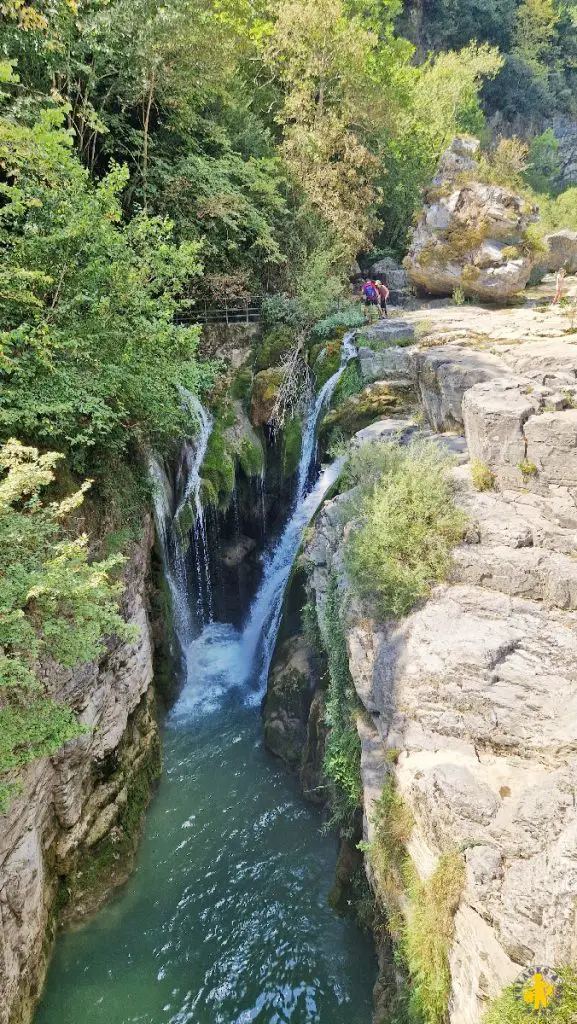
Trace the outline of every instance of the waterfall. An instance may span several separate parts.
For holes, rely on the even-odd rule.
[[[190,589],[185,546],[179,541],[176,526],[186,507],[191,504],[194,510],[193,539],[198,618],[203,625],[205,604],[212,618],[212,599],[209,557],[205,517],[200,494],[201,479],[200,471],[206,452],[212,428],[212,419],[198,399],[183,388],[179,388],[183,405],[197,426],[197,434],[194,441],[186,441],[183,446],[177,476],[177,484],[182,496],[173,515],[175,501],[171,484],[162,462],[153,457],[149,462],[149,471],[153,481],[153,499],[156,524],[166,577],[171,595],[176,632],[181,647],[184,651],[192,640],[194,629],[190,606]]]
[[[151,458],[149,462],[149,472],[153,482],[153,501],[157,533],[161,550],[164,571],[171,597],[175,630],[181,649],[185,649],[193,634],[193,626],[190,607],[186,563],[185,555],[180,545],[176,540],[173,529],[172,502],[172,487],[164,466],[157,458]]]
[[[247,701],[260,700],[266,683],[280,624],[283,599],[292,566],[301,542],[303,530],[311,520],[329,489],[339,476],[342,460],[338,460],[324,469],[314,487],[309,490],[309,482],[316,459],[316,431],[321,417],[349,360],[356,356],[353,332],[344,336],[340,365],[315,398],[306,421],[297,476],[298,485],[290,517],[277,543],[264,560],[264,575],[242,634],[229,624],[203,620],[204,628],[195,634],[183,629],[188,641],[184,646],[187,664],[187,683],[172,715],[206,713],[215,709],[229,689],[253,680],[258,685]],[[210,433],[210,419],[205,413],[205,418],[198,417],[201,430],[195,446],[189,446],[183,457],[181,481],[185,481],[182,498],[176,514],[184,507],[184,502],[194,500],[197,513],[195,528],[195,549],[209,560],[202,538],[205,530],[199,494],[200,482],[199,471]],[[166,558],[167,576],[177,611],[177,630],[182,598],[186,604],[189,592],[181,591],[177,576],[171,581],[175,545],[171,540],[175,516],[170,515],[170,499],[161,488],[155,500],[159,535],[164,548],[172,554]],[[197,566],[196,594],[206,594],[206,574]]]
[[[340,368],[325,383],[319,392],[309,412],[304,431],[297,480],[296,504],[300,503],[305,497],[312,467],[315,461],[316,435],[316,430],[321,411],[326,407],[332,397],[337,384],[347,364],[358,353],[353,342],[357,331],[344,334],[342,344]]]
[[[212,591],[210,572],[210,559],[205,515],[200,493],[201,483],[200,470],[205,457],[213,425],[212,419],[197,397],[180,387],[183,404],[198,425],[198,433],[193,444],[187,441],[183,447],[179,475],[184,481],[183,493],[174,517],[175,522],[188,504],[194,508],[193,539],[194,561],[197,602],[197,613],[200,623],[204,626],[206,608],[208,621],[212,621],[213,611]]]
[[[296,497],[291,516],[274,550],[265,562],[264,577],[253,604],[242,638],[243,660],[249,672],[257,667],[260,689],[265,686],[279,628],[284,594],[289,575],[301,541],[303,528],[309,523],[329,488],[338,478],[342,460],[338,460],[323,471],[315,487],[307,494],[308,483],[315,458],[316,430],[322,412],[328,403],[348,362],[357,355],[353,340],[357,332],[350,332],[343,337],[340,367],[324,385],[315,400],[308,415],[304,432],[297,478],[298,482]]]

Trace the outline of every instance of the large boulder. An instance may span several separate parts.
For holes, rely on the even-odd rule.
[[[390,294],[390,301],[394,304],[401,304],[410,297],[411,287],[409,276],[406,270],[392,258],[387,257],[379,260],[370,267],[371,278],[383,281],[388,287]]]
[[[474,180],[472,168],[477,166],[471,154],[461,154],[463,140],[455,140],[441,161],[439,172],[426,196],[426,201],[413,234],[410,250],[404,262],[410,278],[415,285],[431,294],[450,295],[458,286],[467,295],[481,300],[502,301],[522,290],[528,282],[536,259],[533,245],[527,233],[528,225],[536,219],[535,212],[526,202],[507,188]]]
[[[577,231],[563,229],[548,235],[544,240],[547,247],[547,252],[543,262],[548,270],[554,272],[562,268],[571,274],[577,273]]]
[[[253,381],[249,410],[250,423],[256,428],[263,426],[269,422],[272,416],[283,378],[283,369],[279,367],[272,367],[256,374]]]

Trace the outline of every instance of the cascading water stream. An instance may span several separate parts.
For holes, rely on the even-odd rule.
[[[197,398],[184,389],[179,389],[184,405],[198,426],[198,432],[194,443],[188,441],[183,447],[177,478],[182,494],[175,512],[173,510],[175,502],[172,486],[162,462],[153,456],[149,463],[149,471],[153,481],[153,499],[156,523],[166,577],[171,595],[176,632],[182,651],[186,650],[195,634],[190,605],[190,591],[185,547],[180,537],[178,527],[179,518],[187,504],[193,503],[195,515],[193,530],[196,578],[197,608],[200,623],[204,625],[205,594],[210,618],[212,617],[212,600],[208,546],[205,519],[200,494],[201,481],[200,471],[206,452],[212,428],[212,419]]]
[[[174,516],[174,522],[178,524],[179,516],[188,504],[192,504],[194,509],[193,533],[194,537],[194,559],[196,580],[197,612],[200,624],[205,625],[205,607],[209,623],[213,616],[213,605],[208,541],[205,516],[200,493],[201,483],[200,470],[205,457],[213,425],[211,416],[196,397],[181,387],[183,403],[198,424],[198,433],[194,444],[188,443],[183,447],[181,467],[184,471],[185,486],[182,497]]]
[[[156,527],[161,551],[165,577],[170,591],[175,630],[181,650],[185,651],[194,634],[187,581],[186,561],[183,549],[176,539],[173,531],[172,498],[172,487],[164,466],[157,458],[151,458],[149,462],[149,472],[153,482],[153,501]]]
[[[272,554],[266,562],[263,580],[253,604],[242,638],[243,660],[248,672],[253,671],[258,657],[257,674],[260,692],[266,683],[280,622],[283,597],[289,574],[300,544],[303,530],[312,518],[329,488],[338,477],[341,465],[340,460],[327,467],[321,474],[314,488],[307,494],[312,465],[315,461],[316,431],[321,413],[329,402],[341,376],[350,360],[356,356],[356,348],[353,340],[357,332],[350,332],[343,337],[340,368],[324,383],[311,408],[305,425],[297,478],[297,490],[292,514]]]

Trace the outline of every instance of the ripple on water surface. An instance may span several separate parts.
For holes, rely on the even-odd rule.
[[[230,626],[215,626],[189,656],[189,681],[164,733],[165,774],[150,812],[136,872],[115,902],[105,907],[86,928],[59,938],[36,1024],[264,1024],[319,1022],[323,1024],[370,1024],[375,964],[371,945],[350,922],[335,918],[326,900],[334,874],[336,854],[334,839],[322,833],[319,815],[302,800],[295,782],[262,750],[258,712],[243,705],[241,696],[230,684],[238,654],[238,638]],[[194,677],[201,675],[204,683],[195,690]]]

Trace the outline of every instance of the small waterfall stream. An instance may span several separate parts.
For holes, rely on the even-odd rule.
[[[298,476],[298,491],[286,527],[266,558],[263,579],[241,633],[229,623],[209,621],[197,632],[181,605],[192,602],[173,539],[174,495],[162,466],[153,462],[157,524],[181,642],[186,655],[186,682],[164,729],[164,775],[148,818],[136,872],[118,898],[106,906],[86,928],[60,937],[35,1024],[220,1024],[369,1024],[375,968],[373,945],[350,921],[337,918],[327,904],[337,859],[334,838],[322,832],[318,812],[303,800],[296,781],[263,749],[260,720],[253,707],[261,698],[277,635],[284,591],[304,530],[340,470],[338,465],[328,466],[309,490],[315,453],[315,434],[318,421],[354,349],[350,336],[344,341],[342,366],[317,396],[306,424]],[[189,500],[198,493],[199,455],[210,420],[198,418],[202,431],[184,466]]]

